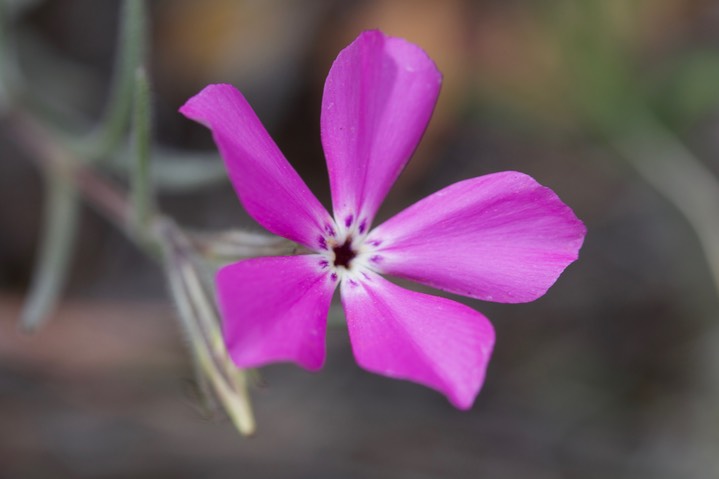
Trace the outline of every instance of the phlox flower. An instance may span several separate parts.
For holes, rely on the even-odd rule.
[[[231,358],[241,368],[289,360],[309,370],[318,370],[324,364],[326,321],[333,293],[339,287],[354,355],[361,368],[386,376],[417,382],[442,392],[458,409],[470,408],[483,382],[496,335],[485,316],[457,301],[404,289],[381,276],[404,278],[448,292],[489,301],[515,303],[531,301],[543,295],[578,254],[586,229],[555,193],[524,174],[510,171],[492,174],[455,183],[423,199],[378,226],[372,227],[378,208],[418,144],[433,111],[441,85],[441,75],[428,55],[416,45],[375,30],[364,32],[337,56],[326,79],[321,111],[321,137],[328,167],[334,216],[330,215],[283,156],[241,93],[229,84],[209,85],[180,108],[184,115],[205,125],[212,131],[239,199],[249,214],[269,231],[305,246],[311,254],[247,259],[219,269],[216,280],[224,337]]]

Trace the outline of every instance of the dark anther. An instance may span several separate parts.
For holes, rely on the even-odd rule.
[[[349,268],[350,262],[355,258],[355,253],[351,247],[351,240],[349,237],[346,242],[340,246],[333,247],[333,251],[335,255],[334,266],[341,266],[345,268]]]

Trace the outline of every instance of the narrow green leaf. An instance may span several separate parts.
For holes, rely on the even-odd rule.
[[[621,156],[631,164],[647,183],[653,187],[671,203],[684,217],[695,232],[698,238],[714,281],[715,288],[719,292],[719,212],[719,178],[682,143],[675,133],[660,122],[649,111],[636,111],[634,115],[633,128],[620,134],[609,132],[607,138],[610,145]]]
[[[119,51],[109,100],[100,128],[93,133],[88,141],[78,145],[85,155],[93,161],[103,159],[119,145],[124,135],[129,122],[130,113],[133,103],[133,93],[136,71],[145,61],[147,46],[147,26],[146,11],[144,0],[124,0],[121,15],[121,25],[119,35]]]
[[[152,175],[154,184],[164,192],[184,192],[193,191],[227,182],[227,174],[223,161],[215,154],[195,154],[167,149],[157,149],[157,156],[153,156]]]
[[[54,309],[66,282],[68,268],[73,252],[74,241],[76,234],[80,205],[77,193],[69,178],[62,174],[51,173],[47,177],[47,190],[39,255],[36,263],[30,290],[21,314],[21,328],[29,333],[36,330],[47,320]]]
[[[152,147],[150,170],[150,178],[153,186],[158,190],[163,192],[174,193],[193,191],[227,182],[227,176],[224,164],[216,153],[195,153],[159,146]],[[122,175],[127,175],[127,164],[131,161],[127,158],[132,154],[125,151],[113,155],[111,162],[105,165],[115,173]]]

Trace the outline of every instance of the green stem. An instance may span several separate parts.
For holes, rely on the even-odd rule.
[[[149,85],[144,68],[138,68],[136,75],[134,98],[133,133],[133,162],[130,175],[131,183],[131,195],[137,231],[147,231],[154,209],[154,205],[150,169],[151,127],[151,115]]]
[[[677,208],[694,230],[697,235],[708,264],[717,292],[719,292],[719,213],[719,179],[693,155],[679,139],[672,132],[657,121],[650,113],[639,115],[629,134],[613,134],[610,138],[610,142],[614,149],[628,161],[644,179]]]
[[[21,111],[15,111],[6,117],[1,131],[28,153],[29,158],[35,162],[41,172],[49,174],[54,171],[62,171],[93,208],[132,238],[132,232],[128,227],[131,217],[131,209],[125,193],[120,187],[90,167],[84,165],[84,159],[66,148],[63,142],[52,134],[50,130],[31,116]]]

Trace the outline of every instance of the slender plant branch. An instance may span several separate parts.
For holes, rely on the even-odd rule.
[[[629,133],[610,135],[610,144],[620,155],[632,165],[641,176],[672,204],[686,219],[697,235],[711,273],[715,288],[719,293],[719,181],[715,175],[695,157],[689,149],[676,137],[672,131],[665,127],[648,112],[638,116]]]
[[[30,115],[20,110],[15,110],[3,119],[2,132],[24,150],[41,171],[62,171],[90,206],[128,236],[133,241],[142,247],[142,243],[137,242],[138,230],[134,227],[135,209],[132,199],[126,188],[106,176],[68,147],[47,127]],[[215,262],[226,263],[249,257],[299,253],[300,249],[293,243],[284,239],[268,235],[235,231],[227,231],[216,233],[188,233],[187,235],[197,255]],[[140,232],[146,239],[157,241],[155,230],[157,222],[169,220],[161,212],[154,210],[147,215],[146,226]],[[156,250],[142,249],[155,256]]]
[[[5,132],[26,151],[48,178],[58,173],[64,187],[77,190],[97,211],[126,233],[130,239],[148,254],[155,256],[156,251],[161,251],[172,295],[189,338],[195,360],[238,430],[245,435],[254,433],[255,424],[247,388],[247,373],[233,365],[222,340],[219,317],[215,308],[213,296],[203,284],[199,272],[205,261],[196,245],[173,221],[155,210],[147,210],[147,220],[141,229],[137,230],[136,207],[133,198],[125,189],[106,178],[94,167],[76,156],[44,126],[32,117],[22,112],[15,112],[6,118]],[[237,242],[239,250],[251,257],[253,250],[266,252],[267,246],[260,235],[238,236],[248,243]],[[54,221],[61,226],[67,218],[52,211]],[[49,281],[44,269],[39,276],[40,281]],[[272,237],[265,237],[269,246],[278,244]],[[56,265],[57,261],[43,261],[45,265]],[[77,198],[65,194],[64,201]]]
[[[124,138],[133,106],[133,100],[136,72],[145,62],[148,36],[146,6],[144,0],[125,0],[122,5],[122,11],[120,17],[122,21],[119,32],[119,48],[113,83],[103,119],[100,123],[100,127],[87,138],[77,145],[79,151],[84,153],[84,157],[91,161],[103,160],[116,150]]]
[[[135,88],[133,109],[132,146],[134,165],[130,170],[131,192],[135,222],[138,230],[145,230],[149,225],[154,208],[153,199],[154,198],[150,172],[151,140],[151,117],[149,83],[144,68],[138,68],[135,79]]]
[[[188,337],[197,369],[202,372],[198,380],[201,385],[210,385],[237,429],[243,434],[252,434],[255,426],[247,385],[249,373],[234,366],[222,339],[219,315],[215,307],[213,286],[203,280],[203,273],[213,268],[218,260],[207,236],[199,235],[196,241],[156,208],[150,167],[151,151],[151,112],[150,89],[144,66],[146,42],[146,20],[144,0],[124,0],[123,7],[120,50],[114,85],[104,120],[90,136],[82,139],[64,137],[17,104],[0,104],[0,131],[25,151],[44,176],[48,187],[45,224],[41,250],[28,300],[24,309],[22,325],[26,330],[34,330],[49,316],[62,291],[75,237],[80,197],[106,218],[149,256],[163,260],[172,296]],[[222,251],[247,257],[287,248],[287,242],[277,242],[270,236],[252,235],[229,235],[232,239]],[[112,180],[100,170],[100,160],[115,156],[129,128],[132,140],[126,168],[129,172],[129,188]],[[7,74],[2,68],[7,59],[4,29],[0,27],[0,101],[7,88]]]
[[[56,172],[60,171],[69,178],[81,194],[94,209],[121,230],[130,233],[128,226],[132,217],[132,208],[123,189],[112,181],[83,163],[86,163],[54,136],[48,128],[28,114],[20,110],[15,110],[6,116],[3,129],[8,137],[28,153],[28,158],[35,162],[40,171]]]

